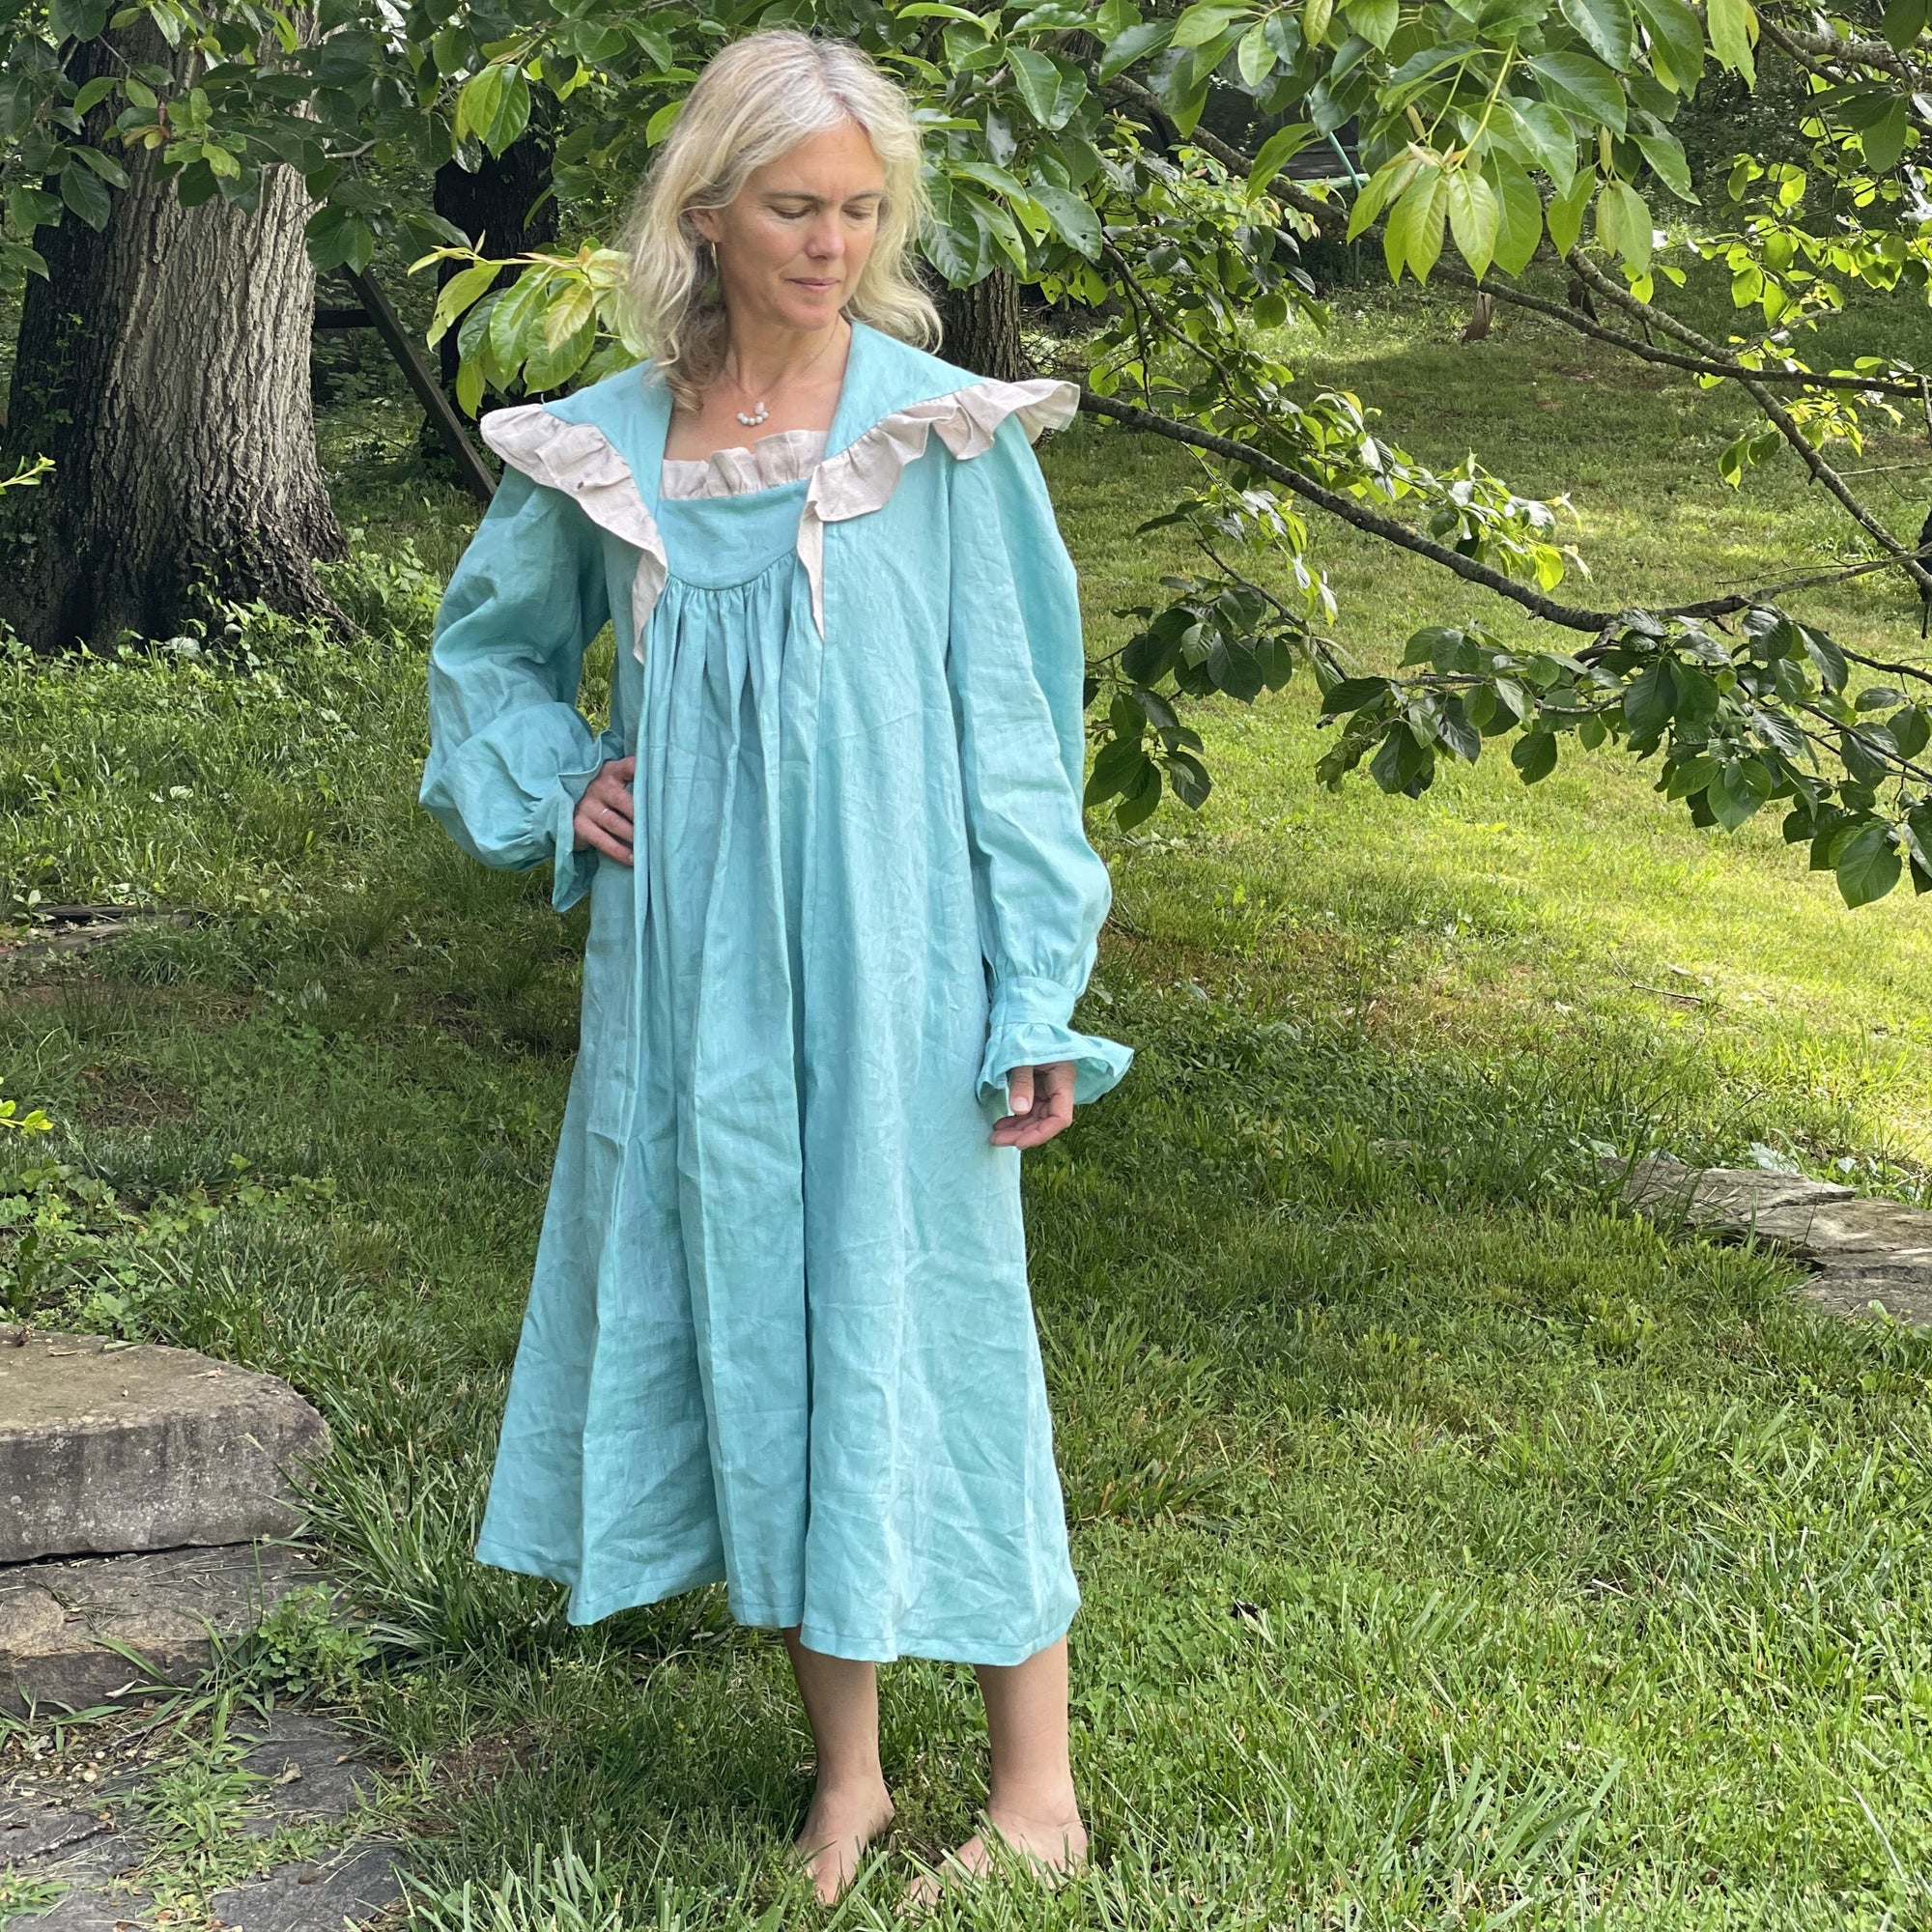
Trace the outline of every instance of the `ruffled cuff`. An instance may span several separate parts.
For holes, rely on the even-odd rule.
[[[599,854],[593,847],[576,848],[574,822],[576,810],[588,786],[609,757],[620,754],[608,751],[601,738],[595,761],[583,768],[559,774],[556,789],[549,808],[554,861],[553,908],[560,914],[569,910],[589,891]]]
[[[1075,1065],[1074,1104],[1087,1105],[1112,1089],[1124,1074],[1133,1057],[1133,1049],[1102,1037],[1084,1035],[1065,1026],[1028,1020],[992,1028],[977,1083],[980,1101],[998,1101],[1004,1116],[1012,1110],[1006,1077],[1014,1067],[1041,1065],[1068,1060]]]
[[[1104,1037],[1078,1033],[1069,1026],[1076,994],[1062,982],[1042,977],[1015,976],[996,982],[992,993],[988,1038],[977,1086],[980,1101],[999,1100],[1003,1113],[1010,1112],[1010,1097],[1005,1077],[1013,1067],[1069,1061],[1075,1065],[1074,1104],[1085,1105],[1113,1089],[1133,1060],[1132,1048]]]

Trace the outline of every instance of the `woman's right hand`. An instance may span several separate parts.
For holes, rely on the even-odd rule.
[[[630,785],[637,760],[632,756],[606,762],[585,790],[574,814],[575,849],[593,849],[628,867],[634,863],[634,801]]]

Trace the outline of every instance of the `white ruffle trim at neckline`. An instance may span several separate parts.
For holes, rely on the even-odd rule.
[[[809,475],[823,455],[829,432],[798,429],[771,433],[749,443],[720,448],[698,459],[664,459],[661,497],[675,501],[753,493],[797,481]]]
[[[1030,441],[1069,422],[1078,410],[1079,388],[1071,382],[1044,377],[1017,383],[985,380],[884,414],[844,448],[781,476],[761,474],[755,488],[810,474],[796,547],[810,584],[814,624],[823,638],[824,526],[878,510],[890,499],[906,467],[923,455],[934,431],[956,460],[969,460],[987,451],[1008,416],[1018,416]],[[537,403],[491,411],[478,425],[484,440],[508,464],[537,482],[566,492],[594,523],[640,551],[633,587],[633,654],[642,661],[646,627],[669,571],[663,537],[624,459],[596,425],[567,421]],[[680,497],[688,492],[670,486],[672,469],[704,471],[707,482],[725,473],[718,459],[784,464],[799,461],[787,447],[763,460],[756,453],[761,445],[816,436],[821,452],[825,439],[817,433],[792,430],[696,460],[664,460],[663,496]],[[690,491],[691,495],[730,494],[720,488]]]

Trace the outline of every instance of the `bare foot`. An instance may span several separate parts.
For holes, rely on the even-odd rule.
[[[867,1846],[891,1826],[895,1812],[884,1782],[851,1791],[817,1789],[794,1846],[812,1880],[819,1899],[826,1904],[836,1903],[854,1880]]]
[[[984,1876],[999,1860],[1020,1858],[1043,1883],[1055,1887],[1086,1861],[1089,1837],[1077,1811],[1063,1819],[1034,1819],[995,1811],[988,1805],[982,1828],[943,1860],[937,1871],[925,1873],[907,1889],[907,1904],[929,1909],[937,1904],[942,1885]]]

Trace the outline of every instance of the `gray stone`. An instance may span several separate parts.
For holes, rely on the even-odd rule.
[[[328,1433],[321,1415],[281,1379],[183,1350],[150,1345],[117,1345],[102,1338],[14,1330],[0,1337],[0,1564],[62,1554],[166,1549],[185,1545],[222,1546],[294,1531],[300,1520],[284,1471],[326,1449]]]
[[[340,1817],[369,1793],[373,1774],[358,1760],[359,1741],[342,1726],[306,1712],[277,1706],[266,1723],[231,1722],[231,1736],[252,1742],[242,1760],[243,1768],[271,1780],[258,1790],[257,1799],[269,1807],[271,1824],[293,1819]]]
[[[293,1549],[270,1544],[245,1544],[21,1565],[0,1570],[0,1709],[21,1712],[31,1700],[78,1708],[115,1698],[143,1681],[137,1668],[101,1639],[110,1636],[147,1660],[155,1682],[192,1683],[212,1661],[211,1626],[215,1636],[229,1643],[255,1628],[268,1611],[297,1587],[328,1585],[323,1574]]]
[[[1828,1313],[1847,1317],[1882,1314],[1904,1325],[1932,1327],[1932,1271],[1917,1267],[1893,1267],[1876,1262],[1866,1265],[1833,1265],[1820,1269],[1799,1292]]]
[[[364,1839],[325,1860],[282,1867],[263,1878],[214,1894],[211,1903],[215,1919],[242,1932],[339,1932],[345,1922],[354,1924],[382,1914],[402,1897],[400,1849],[392,1842]]]
[[[110,1832],[110,1821],[99,1813],[74,1811],[50,1804],[31,1808],[14,1806],[0,1822],[0,1865],[14,1865],[70,1852],[76,1845]]]
[[[1694,1169],[1662,1155],[1633,1164],[1605,1161],[1605,1174],[1622,1178],[1625,1202],[1665,1222],[1681,1220],[1693,1227],[1758,1238],[1810,1262],[1818,1271],[1801,1292],[1826,1311],[1842,1316],[1886,1315],[1904,1324],[1932,1326],[1932,1213],[1890,1201],[1861,1197],[1849,1187],[1756,1169]]]

